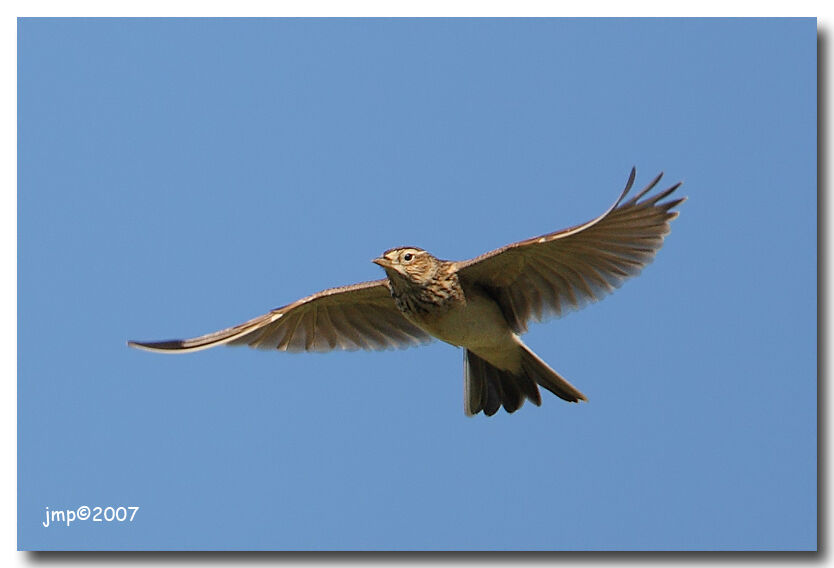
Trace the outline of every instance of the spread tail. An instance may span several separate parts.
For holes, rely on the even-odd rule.
[[[495,367],[468,349],[464,349],[464,399],[466,415],[471,416],[483,411],[488,417],[494,415],[502,405],[509,414],[515,411],[528,399],[538,407],[542,404],[537,384],[563,399],[570,402],[587,401],[586,397],[537,356],[525,345],[519,341],[519,346],[522,350],[520,371],[515,373]]]

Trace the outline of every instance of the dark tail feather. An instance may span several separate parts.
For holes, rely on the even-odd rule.
[[[467,349],[464,350],[464,392],[465,414],[471,416],[483,411],[488,417],[494,415],[502,405],[508,413],[515,412],[528,399],[537,406],[542,405],[537,383],[565,400],[571,401],[586,400],[585,396],[554,371],[525,346],[520,344],[523,351],[521,372],[517,374],[496,368]]]
[[[587,398],[577,389],[550,367],[525,345],[519,341],[520,346],[523,350],[522,361],[522,368],[527,375],[538,384],[564,400],[571,402],[587,401]]]

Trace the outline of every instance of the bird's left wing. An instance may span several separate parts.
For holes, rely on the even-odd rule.
[[[202,350],[219,345],[248,345],[256,348],[295,352],[304,351],[327,352],[335,349],[352,350],[379,350],[410,347],[431,341],[432,337],[407,320],[398,310],[391,296],[386,279],[382,279],[323,291],[302,299],[236,326],[191,339],[150,342],[129,341],[127,345],[146,350],[164,352],[186,352]]]
[[[633,185],[636,173],[633,168],[626,186],[616,202],[602,215],[581,225],[508,245],[467,261],[459,262],[457,268],[462,285],[479,287],[491,295],[499,304],[507,320],[516,332],[525,332],[530,318],[539,321],[549,316],[560,316],[566,310],[579,308],[590,301],[597,301],[622,284],[624,280],[639,273],[652,260],[670,229],[669,222],[679,214],[671,209],[686,199],[663,200],[679,187],[680,183],[642,200],[659,182],[662,173],[630,200],[623,202]]]

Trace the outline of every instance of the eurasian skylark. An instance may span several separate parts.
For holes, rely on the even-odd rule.
[[[514,243],[466,261],[444,261],[417,247],[393,248],[374,260],[387,273],[384,279],[325,290],[233,327],[191,339],[154,342],[127,342],[131,346],[158,352],[191,352],[225,344],[295,352],[310,351],[403,348],[429,342],[433,337],[464,349],[464,407],[466,415],[494,415],[501,406],[511,414],[528,399],[538,407],[541,403],[538,384],[568,402],[587,400],[584,395],[531,351],[520,338],[530,320],[540,321],[601,299],[652,261],[678,212],[671,210],[686,198],[661,202],[679,187],[680,183],[640,201],[660,180],[662,173],[630,200],[623,202],[635,179],[634,168],[619,199],[602,215],[582,225]]]

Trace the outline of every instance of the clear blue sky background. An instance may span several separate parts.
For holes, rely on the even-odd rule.
[[[800,20],[26,20],[19,23],[19,547],[34,549],[812,549],[816,547],[816,22]],[[326,287],[382,277],[370,260],[388,247],[416,244],[450,260],[471,257],[503,244],[584,221],[603,211],[620,192],[633,164],[641,186],[663,169],[665,185],[683,179],[687,201],[654,265],[599,304],[532,328],[525,339],[540,355],[588,395],[590,403],[573,406],[547,394],[540,409],[527,404],[515,415],[463,416],[461,351],[442,343],[404,351],[291,355],[231,347],[172,357],[128,349],[125,340],[188,337],[226,327]],[[140,505],[133,523],[78,523],[42,528],[44,510],[83,506]]]

